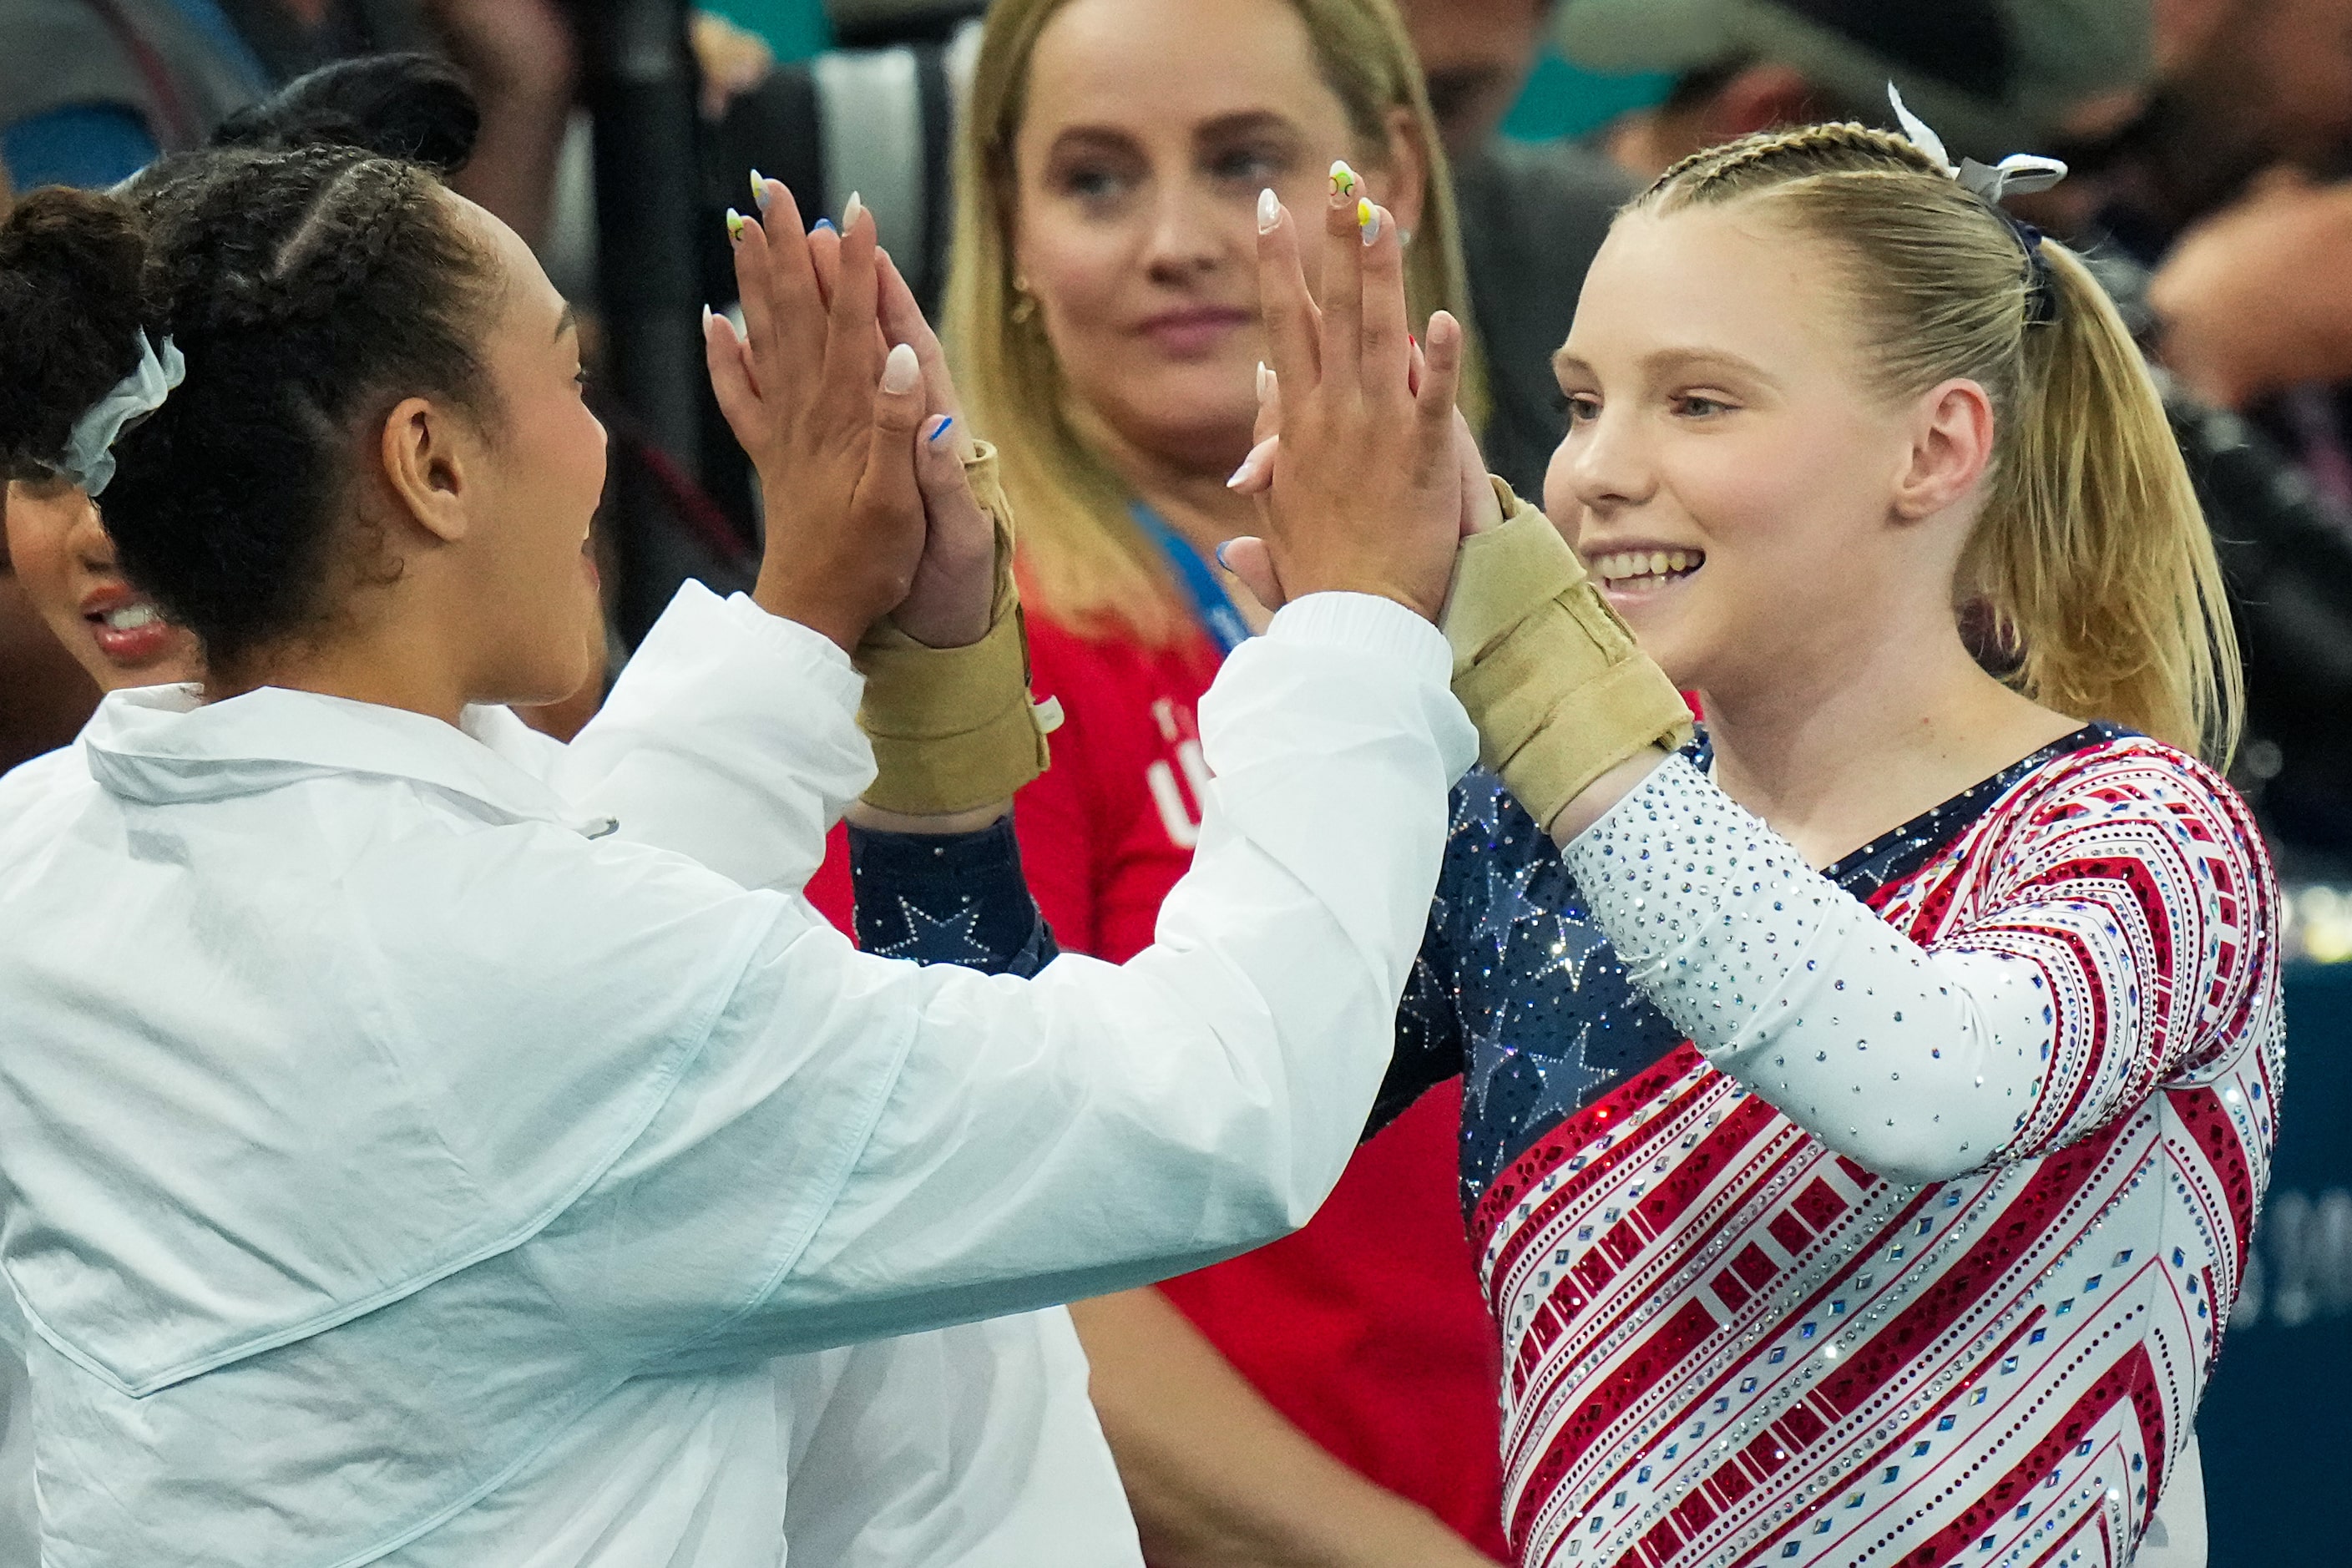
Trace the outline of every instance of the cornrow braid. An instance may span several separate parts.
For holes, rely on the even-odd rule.
[[[1856,173],[1881,166],[1890,172],[1942,175],[1943,172],[1927,154],[1899,135],[1853,121],[1820,123],[1760,133],[1691,153],[1665,171],[1640,199],[1643,204],[1673,193],[1685,202],[1719,199],[1726,190],[1759,177],[1775,177],[1773,165],[1788,158],[1810,158],[1826,165],[1844,154]]]

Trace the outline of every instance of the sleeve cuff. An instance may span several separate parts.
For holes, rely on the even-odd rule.
[[[730,635],[747,642],[761,652],[790,664],[816,688],[854,712],[863,692],[864,680],[852,665],[849,656],[830,639],[800,623],[770,614],[740,591],[723,600],[698,581],[689,579],[681,584],[656,630],[676,620],[689,635],[697,626],[712,627],[714,635]]]
[[[1397,658],[1431,683],[1443,687],[1450,682],[1453,662],[1450,646],[1433,624],[1391,599],[1366,594],[1328,592],[1307,595],[1288,604],[1276,614],[1266,635],[1270,641],[1305,646],[1322,646]]]
[[[1663,807],[1674,820],[1693,790],[1713,791],[1711,783],[1685,754],[1672,754],[1565,847],[1564,854],[1573,873],[1589,887],[1588,878],[1606,876],[1600,847],[1606,840],[1634,837],[1642,831],[1637,823],[1657,823]]]

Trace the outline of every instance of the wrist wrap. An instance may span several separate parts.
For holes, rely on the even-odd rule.
[[[1058,703],[1032,703],[1025,625],[1013,574],[1013,530],[992,447],[981,442],[964,468],[975,500],[995,523],[995,584],[990,628],[979,641],[961,647],[933,648],[908,637],[887,618],[876,624],[854,653],[854,663],[867,681],[857,721],[872,744],[878,773],[863,799],[882,810],[922,816],[968,811],[1008,798],[1045,770],[1050,761],[1046,735],[1061,721]]]
[[[1480,731],[1480,763],[1498,773],[1523,807],[1547,829],[1561,809],[1604,773],[1652,746],[1672,752],[1690,738],[1690,712],[1677,691],[1591,583],[1580,561],[1547,518],[1495,479],[1506,522],[1463,542],[1441,626],[1454,652],[1452,688]]]

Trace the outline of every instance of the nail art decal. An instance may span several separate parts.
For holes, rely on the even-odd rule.
[[[1258,228],[1261,234],[1271,232],[1278,224],[1282,210],[1278,196],[1273,188],[1267,187],[1262,190],[1258,202],[1256,215]]]
[[[727,210],[726,216],[727,228],[731,241],[740,243],[745,231],[746,220],[740,213],[731,207]]]
[[[757,209],[764,216],[772,201],[766,178],[754,167],[750,174],[750,180]]]
[[[943,418],[927,439],[930,442],[935,443],[947,433],[955,422],[954,416],[950,416]]]
[[[1381,210],[1367,200],[1359,200],[1357,216],[1363,245],[1370,247],[1377,241],[1381,229]]]
[[[1329,171],[1333,205],[1337,205],[1358,194],[1359,179],[1352,168],[1344,161],[1334,161]]]

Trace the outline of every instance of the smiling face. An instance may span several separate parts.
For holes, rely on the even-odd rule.
[[[164,620],[152,600],[129,584],[117,567],[114,547],[104,530],[97,509],[80,489],[61,478],[40,481],[14,481],[7,486],[5,521],[9,557],[26,596],[51,631],[103,690],[197,679],[201,661],[194,637]]]
[[[1951,637],[1951,585],[1969,522],[1968,506],[1947,507],[1926,521],[1907,494],[1933,416],[1927,401],[1889,398],[1872,385],[1837,258],[1823,243],[1790,232],[1747,204],[1629,214],[1619,221],[1589,273],[1570,338],[1557,361],[1570,425],[1548,474],[1546,506],[1644,647],[1680,686],[1711,693],[1753,692],[1801,668],[1828,669],[1905,621]]]
[[[1373,165],[1396,160],[1354,137],[1342,102],[1319,74],[1307,26],[1285,0],[1071,0],[1041,30],[1030,58],[1023,118],[1014,144],[1013,247],[1017,271],[1039,308],[1042,324],[1081,407],[1126,444],[1185,466],[1224,472],[1247,450],[1255,413],[1255,366],[1265,352],[1258,315],[1255,209],[1259,192],[1271,185],[1296,214],[1319,214],[1332,160],[1350,159],[1407,229],[1418,220],[1418,178],[1392,182],[1415,193],[1409,205]]]

